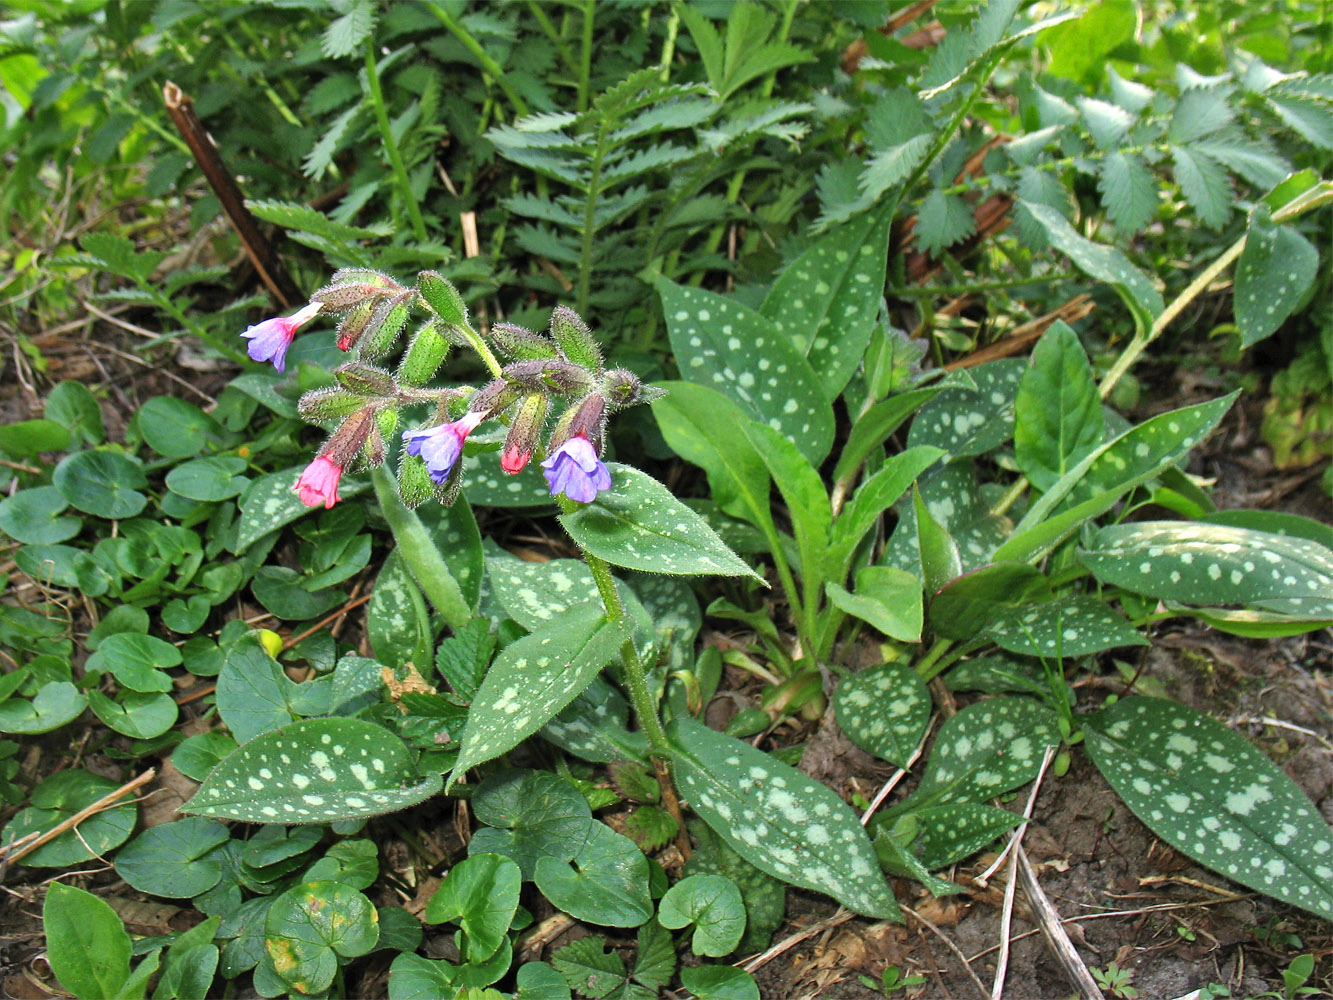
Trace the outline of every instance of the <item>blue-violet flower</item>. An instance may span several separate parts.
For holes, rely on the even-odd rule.
[[[297,330],[316,316],[321,311],[321,303],[313,302],[308,304],[292,316],[271,318],[249,327],[240,335],[250,341],[248,348],[249,357],[256,361],[271,361],[278,372],[285,371],[285,356]]]
[[[604,464],[600,461],[592,444],[585,435],[579,434],[567,439],[541,464],[552,496],[563,494],[571,500],[583,503],[591,502],[599,491],[610,489],[612,484],[609,472]]]
[[[403,433],[404,444],[409,454],[420,457],[424,460],[431,478],[436,483],[443,483],[462,454],[465,439],[485,417],[481,411],[470,411],[459,420],[416,431],[407,431]]]

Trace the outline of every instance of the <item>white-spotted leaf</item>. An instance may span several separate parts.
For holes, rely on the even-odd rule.
[[[1204,865],[1244,885],[1328,919],[1333,919],[1333,831],[1298,787],[1246,739],[1212,719],[1173,701],[1137,696],[1122,700],[1087,720],[1085,731],[1091,759],[1124,801],[1157,836]]]
[[[920,808],[911,814],[918,825],[913,847],[923,866],[933,872],[965,858],[986,846],[1022,821],[1022,815],[985,804],[968,802],[953,802]]]
[[[598,601],[572,606],[561,617],[507,646],[493,663],[471,705],[459,757],[449,785],[470,768],[505,753],[530,736],[573,700],[611,659],[630,634],[623,620],[608,621]]]
[[[411,806],[440,791],[440,775],[419,776],[409,748],[387,729],[365,720],[346,718],[320,718],[303,720],[263,734],[240,746],[212,770],[205,782],[180,811],[187,813],[255,823],[283,822],[289,824],[322,823],[377,815]]]
[[[1055,712],[1035,701],[1016,697],[1002,697],[973,704],[961,710],[942,726],[932,748],[921,784],[904,808],[911,809],[957,801],[985,801],[1034,779],[1039,771],[1045,747],[1061,742]]]
[[[819,463],[827,455],[833,439],[833,413],[820,382],[801,350],[766,317],[731,299],[701,289],[679,286],[663,279],[658,286],[673,352],[684,379],[719,391],[733,399],[755,419],[788,437],[812,463]]]
[[[1261,202],[1251,210],[1244,250],[1237,265],[1235,284],[1235,315],[1243,343],[1247,347],[1271,335],[1301,302],[1318,272],[1319,254],[1304,236],[1291,226],[1274,224],[1268,206]]]
[[[865,212],[827,232],[782,271],[759,309],[780,335],[788,337],[806,356],[828,399],[837,398],[861,360],[874,326],[884,288],[891,213],[883,208],[876,212]]]
[[[256,478],[248,487],[240,500],[240,516],[236,528],[236,538],[227,547],[235,554],[242,553],[259,538],[311,512],[311,508],[302,503],[294,487],[305,466],[295,466],[285,470]],[[338,485],[339,498],[345,499],[357,495],[366,488],[366,482],[344,478]]]
[[[1123,617],[1098,598],[1081,595],[1054,600],[997,609],[996,617],[987,634],[997,645],[1010,652],[1040,657],[1078,657],[1109,649],[1133,645],[1148,645],[1148,640]]]
[[[1263,610],[1313,619],[1333,618],[1333,552],[1310,539],[1221,524],[1161,521],[1112,525],[1099,531],[1090,547],[1079,551],[1079,558],[1099,580],[1160,599],[1198,605],[1261,604]]]
[[[672,750],[673,770],[682,795],[697,814],[751,864],[788,883],[828,894],[857,913],[883,918],[896,918],[900,912],[897,902],[881,874],[874,849],[854,813],[832,790],[785,764],[739,740],[716,732],[688,717],[671,721],[667,734]]]
[[[931,711],[931,697],[925,684],[914,670],[903,664],[891,661],[843,678],[834,693],[834,704],[839,728],[860,748],[900,767],[905,767],[928,725]]]
[[[612,564],[636,570],[677,575],[759,576],[728,548],[704,520],[650,476],[631,467],[614,462],[606,464],[612,478],[612,489],[602,493],[591,503],[559,519],[578,545]]]
[[[929,445],[942,449],[952,458],[982,454],[1003,444],[1013,433],[1015,396],[1028,365],[1020,359],[1006,359],[976,366],[970,373],[975,380],[978,389],[950,388],[941,391],[925,404],[913,422],[907,438],[910,447]]]

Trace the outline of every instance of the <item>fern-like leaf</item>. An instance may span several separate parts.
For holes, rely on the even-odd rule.
[[[1129,236],[1139,232],[1156,214],[1158,184],[1152,174],[1137,156],[1116,151],[1108,155],[1103,162],[1098,184],[1107,213],[1123,236]]]
[[[1083,121],[1098,148],[1105,151],[1117,149],[1133,124],[1133,116],[1115,104],[1092,98],[1079,98],[1076,103],[1083,116]]]
[[[970,235],[975,230],[975,220],[967,203],[957,196],[935,189],[924,200],[918,212],[915,232],[919,246],[927,253],[933,255]]]
[[[1186,199],[1195,210],[1203,224],[1219,229],[1230,218],[1232,211],[1232,192],[1226,173],[1216,161],[1193,147],[1173,145],[1171,149],[1174,163],[1174,175]]]
[[[373,31],[376,20],[376,8],[371,0],[352,0],[346,12],[329,24],[321,40],[322,49],[328,58],[341,58],[355,54]]]
[[[1177,102],[1172,115],[1169,136],[1170,141],[1177,144],[1187,143],[1221,130],[1232,122],[1234,113],[1229,100],[1230,88],[1218,86],[1208,87],[1197,87],[1184,91]]]

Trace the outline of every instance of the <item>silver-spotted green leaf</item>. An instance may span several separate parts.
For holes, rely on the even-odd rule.
[[[493,454],[485,453],[464,458],[463,491],[471,505],[486,507],[545,507],[554,505],[538,462],[530,462],[519,474],[511,475],[503,472]]]
[[[675,577],[643,574],[633,577],[629,582],[651,620],[659,648],[667,650],[669,671],[689,668],[694,663],[694,639],[702,624],[702,617],[696,597],[686,581]]]
[[[684,379],[713,388],[732,398],[755,419],[788,437],[812,463],[819,463],[827,455],[833,439],[833,413],[820,382],[801,350],[775,328],[771,321],[734,300],[704,290],[676,285],[663,279],[658,286],[673,352]]]
[[[1244,738],[1210,718],[1175,702],[1139,696],[1122,700],[1086,720],[1087,747],[1094,763],[1134,813],[1159,837],[1202,864],[1246,886],[1329,919],[1333,919],[1333,832],[1295,783]]]
[[[1162,521],[1109,526],[1098,532],[1089,548],[1080,550],[1079,558],[1101,581],[1166,600],[1201,605],[1248,604],[1289,616],[1319,619],[1333,617],[1333,551],[1310,539],[1221,524]]]
[[[695,954],[718,957],[730,954],[738,945],[745,931],[746,911],[739,889],[729,878],[715,874],[697,874],[686,877],[671,887],[663,897],[659,905],[658,919],[662,926],[672,929],[680,929],[691,924],[695,926],[690,948]]]
[[[506,647],[496,659],[473,700],[461,741],[463,745],[449,785],[472,767],[507,752],[543,726],[581,692],[616,653],[630,634],[623,620],[608,621],[598,601],[573,606],[559,618]]]
[[[1099,599],[1091,596],[1075,596],[1044,602],[997,609],[996,619],[986,634],[1000,647],[1012,653],[1048,658],[1084,656],[1107,649],[1148,644],[1148,640],[1124,618]]]
[[[1234,312],[1244,345],[1249,346],[1271,335],[1301,302],[1318,271],[1319,254],[1306,238],[1291,226],[1274,224],[1268,206],[1261,201],[1251,210],[1245,245],[1236,269]]]
[[[1015,396],[1027,367],[1022,359],[1008,359],[979,365],[970,371],[977,385],[976,391],[963,388],[943,389],[927,403],[913,421],[908,437],[908,445],[912,447],[928,445],[940,448],[952,458],[978,455],[1002,445],[1013,434]]]
[[[553,773],[515,769],[486,777],[477,787],[471,800],[477,820],[485,825],[478,828],[468,846],[470,852],[501,854],[518,864],[523,879],[531,881],[539,858],[547,857],[568,862],[578,854],[590,833],[593,821],[589,805],[577,788],[569,781]]]
[[[1023,375],[1014,405],[1015,424],[1014,431],[1015,461],[1037,490],[1046,490],[1071,468],[1104,442],[1105,422],[1091,366],[1076,334],[1063,321],[1057,321],[1039,340],[1032,354],[1032,365]]]
[[[518,865],[508,857],[492,853],[474,853],[453,867],[427,903],[423,918],[429,923],[455,922],[464,933],[462,955],[470,963],[486,961],[499,949],[518,906],[522,879]]]
[[[228,546],[233,553],[242,553],[261,537],[311,512],[312,508],[303,504],[293,488],[305,466],[295,466],[288,469],[256,478],[240,498],[240,517],[236,527],[236,539]],[[338,485],[338,497],[345,500],[362,492],[366,487],[366,482],[344,478]]]
[[[1056,713],[1039,703],[1025,698],[1003,697],[973,704],[961,710],[942,726],[932,748],[925,773],[915,794],[901,808],[908,810],[955,801],[985,801],[1036,778],[1046,746],[1060,744]]]
[[[373,816],[415,805],[439,791],[442,782],[438,773],[420,777],[408,747],[387,729],[365,720],[335,717],[303,720],[263,734],[241,746],[215,767],[181,812],[256,823],[282,822],[289,824],[320,823]]]
[[[990,564],[956,577],[932,598],[929,621],[938,636],[953,639],[971,639],[993,621],[998,611],[1004,607],[1050,598],[1050,589],[1046,577],[1034,567],[1018,562],[1001,562]]]
[[[985,847],[1001,835],[1023,821],[1021,815],[985,804],[968,802],[952,802],[919,809],[910,814],[917,824],[917,834],[912,846],[924,867],[933,872],[963,859]]]
[[[860,748],[900,767],[904,768],[928,726],[931,710],[931,697],[925,684],[914,670],[903,664],[891,661],[843,678],[835,691],[834,704],[839,728]]]
[[[857,913],[884,918],[896,918],[900,912],[895,898],[880,873],[874,849],[854,813],[833,791],[789,766],[739,740],[714,731],[688,717],[671,721],[667,734],[672,749],[673,771],[683,797],[701,818],[751,864],[791,884],[826,893]]]
[[[760,579],[757,574],[727,547],[706,522],[649,475],[615,462],[606,464],[612,479],[612,489],[599,494],[595,501],[559,518],[563,525],[579,546],[612,564],[636,570],[677,575],[703,575],[748,576]]]
[[[427,607],[420,590],[395,550],[385,560],[377,577],[367,611],[365,628],[376,659],[385,665],[396,668],[410,662],[423,670],[430,661],[433,638]]]
[[[336,881],[300,883],[279,896],[269,909],[265,924],[265,947],[277,976],[293,991],[300,994],[318,994],[328,989],[338,971],[338,957],[349,958],[367,954],[375,948],[379,938],[378,912],[368,898],[352,887]]]
[[[543,727],[542,737],[584,760],[602,763],[624,760],[646,761],[647,744],[645,734],[628,729],[628,703],[621,693],[599,676],[569,705]]]
[[[1164,308],[1162,296],[1149,278],[1134,266],[1124,254],[1115,248],[1093,242],[1079,234],[1059,211],[1047,205],[1025,200],[1019,203],[1035,222],[1054,248],[1067,256],[1078,268],[1091,277],[1111,284],[1130,308],[1139,329],[1146,331]]]
[[[649,891],[649,860],[631,840],[598,821],[593,821],[587,840],[571,862],[561,861],[547,855],[537,861],[534,878],[535,885],[551,903],[577,919],[604,926],[638,927],[652,916],[653,909]]]
[[[827,232],[784,269],[759,309],[779,333],[788,337],[806,356],[828,399],[836,399],[860,362],[876,320],[884,286],[891,216],[886,207],[876,212],[865,212]]]
[[[585,603],[597,597],[596,584],[590,571],[581,559],[557,559],[544,562],[527,562],[513,557],[506,553],[493,552],[486,560],[487,580],[492,595],[514,621],[529,631],[534,631],[553,620],[575,605]]]

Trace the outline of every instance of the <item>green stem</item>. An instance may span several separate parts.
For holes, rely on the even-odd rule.
[[[923,658],[915,666],[915,670],[923,682],[928,682],[940,673],[949,663],[940,661],[953,645],[953,640],[939,639],[933,645]]]
[[[437,3],[427,3],[427,8],[459,41],[480,63],[484,72],[498,85],[514,108],[518,115],[523,116],[528,114],[527,104],[508,81],[504,70],[468,30]]]
[[[396,551],[425,595],[450,628],[457,630],[473,618],[473,614],[452,573],[442,557],[431,536],[415,512],[406,507],[399,496],[396,484],[383,465],[372,470],[371,479],[383,514],[394,536]]]
[[[414,235],[418,241],[425,242],[428,237],[424,221],[415,197],[396,141],[393,136],[386,106],[384,100],[375,57],[373,39],[369,39],[366,44],[365,67],[370,94],[383,144],[402,198],[406,205]]]
[[[577,99],[577,109],[581,113],[588,109],[590,97],[590,86],[593,33],[596,0],[586,0],[584,8]]]
[[[579,315],[586,315],[588,310],[594,241],[596,233],[596,206],[601,193],[600,186],[604,159],[607,153],[606,146],[607,121],[603,120],[598,128],[596,149],[592,161],[592,168],[585,201],[580,258],[580,270],[577,288],[576,310]]]
[[[560,33],[544,10],[541,3],[536,0],[527,0],[527,6],[543,31],[555,46],[570,73],[576,75],[579,70],[579,64]]]

